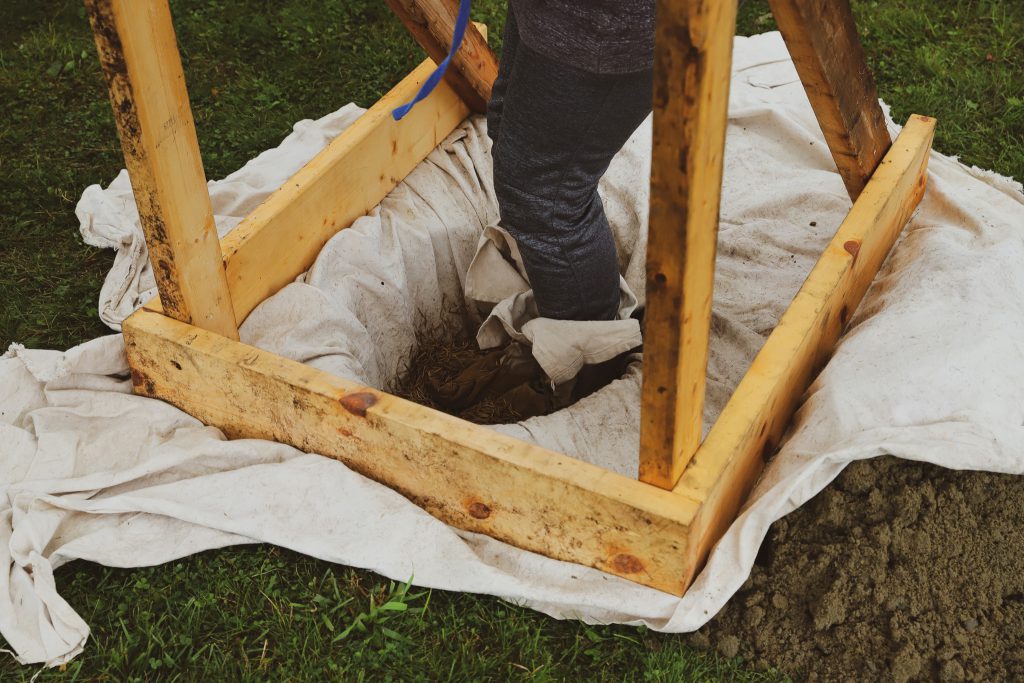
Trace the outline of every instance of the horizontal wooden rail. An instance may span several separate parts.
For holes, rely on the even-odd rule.
[[[703,504],[696,518],[689,552],[697,554],[687,566],[697,567],[731,522],[768,458],[773,454],[806,388],[830,355],[838,339],[874,277],[924,193],[927,177],[927,163],[936,121],[930,117],[912,116],[858,199],[747,372],[674,490]]]
[[[674,489],[664,490],[326,373],[161,314],[158,302],[130,316],[122,325],[135,393],[164,399],[233,438],[267,438],[338,459],[356,470],[395,489],[443,521],[555,558],[588,565],[680,596],[730,522],[781,437],[807,385],[829,354],[885,257],[924,192],[934,120],[914,116],[888,152]],[[411,98],[435,65],[425,62],[264,202],[222,241],[229,293],[238,320],[310,266],[328,239],[375,206],[467,116],[469,109],[446,82],[399,123],[392,120],[391,109]]]
[[[126,319],[123,328],[136,393],[161,398],[234,438],[266,438],[341,460],[351,468],[394,489],[444,521],[463,529],[487,534],[526,549],[607,571],[679,595],[686,589],[689,528],[698,506],[684,495],[658,489],[604,469],[329,374],[241,343],[235,342],[145,309]]]

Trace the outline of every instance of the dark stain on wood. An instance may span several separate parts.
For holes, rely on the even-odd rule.
[[[357,392],[343,396],[340,400],[341,405],[350,413],[359,417],[366,417],[368,409],[377,403],[377,396],[369,392]]]
[[[130,369],[134,392],[139,393],[153,394],[155,391],[155,384],[145,373],[135,368]]]
[[[611,567],[616,573],[623,574],[636,574],[644,571],[644,565],[638,558],[631,554],[619,553],[612,557],[609,563]]]
[[[85,4],[97,46],[101,66],[109,89],[114,114],[126,156],[143,156],[140,141],[141,131],[125,60],[123,48],[109,0],[86,0]]]
[[[491,508],[482,502],[476,501],[470,503],[467,508],[470,515],[471,516],[476,519],[487,519],[491,514]]]
[[[167,248],[167,229],[160,211],[161,201],[147,167],[147,154],[133,86],[124,54],[124,48],[110,0],[86,0],[85,5],[93,31],[102,70],[108,87],[114,117],[140,217],[150,250],[162,306],[166,314],[184,322],[192,323],[192,315],[182,295],[176,278],[177,272],[171,250]]]

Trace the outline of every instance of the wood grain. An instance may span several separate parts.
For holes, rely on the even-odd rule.
[[[412,98],[436,65],[427,59],[361,116],[227,234],[221,242],[232,305],[240,323],[259,304],[310,267],[327,240],[378,205],[469,113],[467,106],[446,83],[441,82],[431,96],[420,103],[398,123],[391,117],[391,110]],[[150,301],[144,308],[160,312],[158,302]]]
[[[485,37],[470,21],[461,46],[454,56],[444,78],[470,108],[475,113],[486,113],[492,85],[498,73],[498,60],[486,41]],[[457,3],[446,0],[386,0],[388,5],[433,61],[439,63],[446,57],[450,49],[457,13]]]
[[[487,534],[531,551],[600,569],[678,595],[686,589],[689,525],[698,507],[684,495],[658,489],[603,469],[337,377],[143,309],[125,320],[123,327],[135,392],[168,401],[233,438],[269,439],[334,458],[365,475],[391,487],[437,517],[460,528]]]

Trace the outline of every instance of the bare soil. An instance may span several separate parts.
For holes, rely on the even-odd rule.
[[[773,666],[798,680],[963,681],[1024,681],[1024,477],[950,470],[888,457],[851,464],[840,477],[805,506],[775,523],[770,531],[749,580],[711,624],[689,638],[694,645],[749,659],[760,667]]]

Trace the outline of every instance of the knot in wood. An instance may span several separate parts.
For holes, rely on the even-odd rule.
[[[341,405],[350,413],[359,417],[365,417],[369,408],[376,404],[377,400],[377,396],[369,392],[357,392],[343,396],[340,400]]]
[[[491,508],[482,502],[477,501],[471,503],[468,507],[468,511],[471,516],[477,519],[487,519],[491,513]]]
[[[634,574],[644,571],[644,566],[638,558],[630,554],[620,553],[612,557],[610,563],[615,572],[622,574]]]

